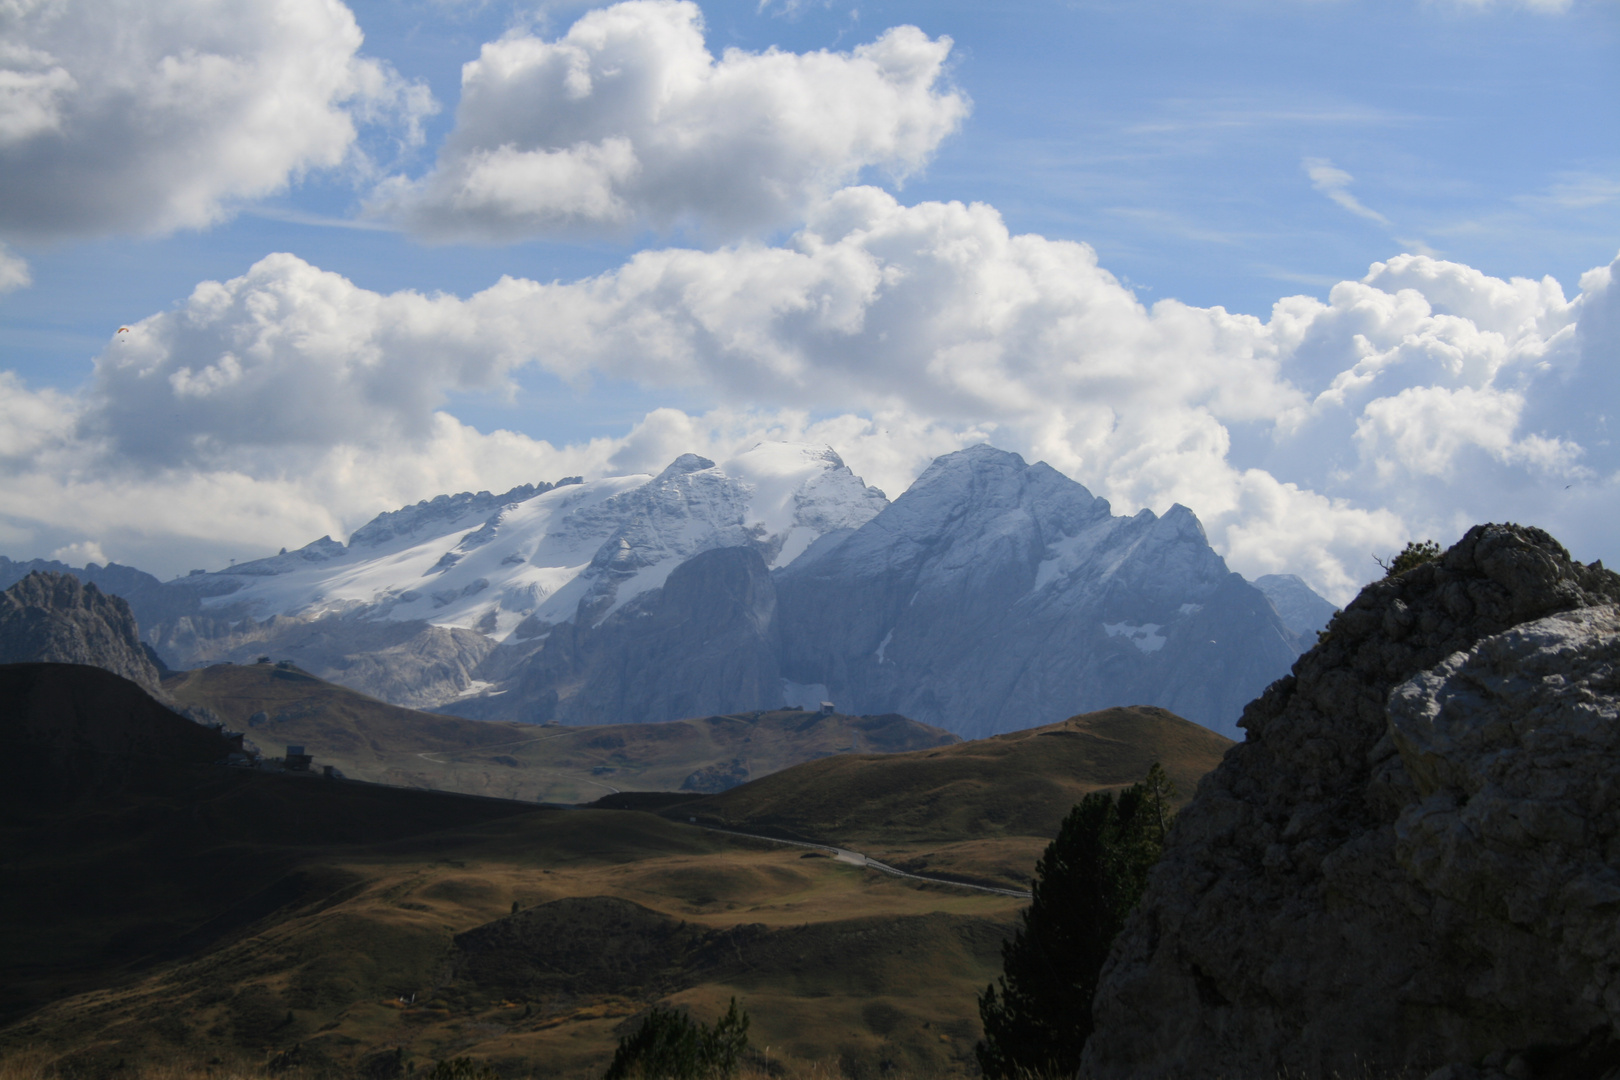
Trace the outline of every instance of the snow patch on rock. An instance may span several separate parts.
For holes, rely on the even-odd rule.
[[[1139,626],[1124,622],[1110,624],[1106,623],[1102,626],[1109,637],[1123,636],[1144,653],[1153,653],[1163,648],[1167,639],[1158,632],[1162,624],[1148,623]]]

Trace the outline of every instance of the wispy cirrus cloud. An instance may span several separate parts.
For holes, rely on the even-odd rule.
[[[1566,210],[1581,210],[1620,202],[1620,176],[1591,173],[1574,173],[1561,176],[1543,192],[1520,197],[1517,201],[1530,207],[1550,207]]]
[[[1354,177],[1325,158],[1309,157],[1302,160],[1301,164],[1313,187],[1338,205],[1356,215],[1387,227],[1392,224],[1387,217],[1363,204],[1349,189]]]

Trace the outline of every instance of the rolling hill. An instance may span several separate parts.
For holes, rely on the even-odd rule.
[[[168,712],[131,683],[93,668],[64,665],[0,666],[0,735],[11,749],[8,782],[31,770],[38,783],[0,790],[0,988],[0,1057],[29,1052],[61,1073],[97,1079],[153,1061],[292,1067],[307,1077],[389,1075],[388,1060],[414,1068],[459,1054],[493,1062],[507,1075],[599,1076],[620,1033],[655,1000],[691,1005],[702,1015],[737,994],[778,1067],[847,1059],[859,1071],[887,1061],[917,1073],[962,1074],[971,1058],[975,988],[993,973],[1016,900],[907,883],[871,871],[634,812],[574,810],[219,765],[234,740]],[[499,943],[502,963],[490,964],[489,942]]]
[[[828,843],[858,849],[903,869],[1001,885],[1026,886],[1035,860],[1071,807],[1089,792],[1126,786],[1141,779],[1156,760],[1166,768],[1184,803],[1233,742],[1160,708],[1109,708],[1054,724],[934,749],[887,755],[846,754],[800,765],[715,795],[693,797],[680,794],[604,796],[597,806],[639,808],[714,828]]]
[[[714,716],[664,723],[571,727],[472,720],[400,708],[323,680],[288,664],[222,664],[168,676],[163,689],[179,704],[243,732],[267,754],[279,754],[286,744],[302,745],[321,764],[332,764],[350,779],[531,801],[575,803],[623,790],[687,790],[710,792],[808,760],[844,752],[880,753],[946,746],[960,741],[955,735],[896,716],[857,717],[792,710]]]
[[[153,1062],[293,1070],[312,1080],[351,1075],[390,1080],[460,1055],[491,1064],[504,1076],[599,1077],[619,1039],[655,1001],[714,1017],[734,995],[751,1014],[754,1046],[769,1047],[771,1076],[975,1076],[976,994],[1000,969],[999,950],[1023,903],[1015,898],[901,879],[791,846],[731,835],[711,825],[840,839],[935,873],[1021,883],[1066,805],[1084,791],[1127,783],[1160,759],[1186,792],[1226,745],[1218,736],[1157,710],[1114,710],[996,739],[889,755],[846,753],[797,765],[723,793],[620,794],[615,799],[665,803],[663,815],[604,807],[576,809],[220,765],[236,744],[228,733],[184,721],[128,682],[96,669],[64,665],[0,666],[0,780],[0,1057],[26,1053],[60,1074],[101,1080]],[[266,686],[310,695],[303,673],[263,665],[198,673],[221,708],[264,707]],[[333,725],[373,738],[399,720],[329,689]],[[725,731],[812,720],[799,714],[704,720]],[[419,713],[411,739],[453,738],[427,725],[475,723]]]

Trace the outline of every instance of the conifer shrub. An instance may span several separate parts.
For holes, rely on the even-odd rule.
[[[748,1014],[737,1007],[736,999],[732,997],[728,1010],[712,1027],[673,1009],[654,1007],[636,1031],[622,1039],[603,1080],[724,1080],[735,1075],[747,1046]]]
[[[500,1080],[499,1072],[487,1065],[478,1063],[467,1057],[461,1057],[452,1059],[437,1061],[428,1080]]]
[[[1433,540],[1425,540],[1421,542],[1410,542],[1397,554],[1387,561],[1374,556],[1374,561],[1386,571],[1385,578],[1392,578],[1425,563],[1432,561],[1442,554],[1440,546]]]
[[[1038,863],[1029,907],[1022,913],[1022,926],[1003,947],[1003,975],[978,998],[985,1038],[975,1047],[978,1063],[989,1080],[1026,1080],[1031,1077],[1068,1077],[1077,1073],[1084,1044],[1092,1031],[1091,1007],[1100,971],[1115,937],[1145,888],[1148,871],[1160,855],[1173,812],[1174,786],[1157,762],[1142,781],[1115,797],[1106,791],[1090,794],[1074,807]]]

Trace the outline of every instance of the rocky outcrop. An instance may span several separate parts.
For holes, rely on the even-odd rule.
[[[143,647],[135,619],[128,603],[68,574],[33,572],[0,594],[0,663],[46,662],[89,665],[123,676],[151,692],[159,692],[160,673],[147,649]]]
[[[132,567],[110,562],[105,566],[92,562],[83,567],[74,567],[59,561],[39,559],[17,562],[0,555],[0,588],[7,588],[34,572],[70,574],[87,585],[94,585],[104,593],[120,597],[128,603],[141,630],[143,640],[163,652],[160,629],[178,620],[200,614],[201,606],[196,591],[164,582],[152,575]]]
[[[1248,735],[1200,785],[1104,971],[1082,1074],[1094,1078],[1290,1076],[1597,1077],[1620,1064],[1620,757],[1619,577],[1597,566],[1582,566],[1541,530],[1492,524],[1475,528],[1438,560],[1369,586],[1330,625],[1325,639],[1243,713]]]

